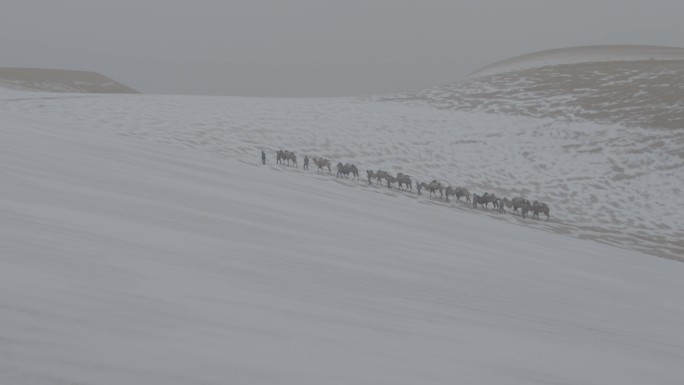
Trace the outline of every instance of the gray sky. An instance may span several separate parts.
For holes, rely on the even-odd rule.
[[[684,0],[491,0],[469,1],[395,0],[222,0],[3,0],[0,15],[0,67],[40,67],[97,71],[143,92],[256,96],[328,96],[361,95],[413,90],[458,80],[480,67],[512,56],[547,49],[596,44],[646,44],[684,47]]]

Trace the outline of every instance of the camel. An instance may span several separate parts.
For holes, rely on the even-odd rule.
[[[532,210],[532,219],[536,216],[539,221],[539,212],[544,213],[547,217],[547,221],[549,220],[550,214],[549,216],[550,210],[550,209],[548,205],[544,203],[536,201],[535,201],[531,204],[530,209],[531,212]]]
[[[359,174],[358,169],[355,165],[348,163],[347,163],[343,165],[340,161],[337,166],[337,177],[344,176],[348,178],[349,174],[352,173],[354,178],[358,179],[359,178]]]
[[[339,178],[340,176],[344,176],[348,178],[349,172],[341,162],[338,162],[337,167],[337,173],[336,177]]]
[[[296,154],[293,152],[286,150],[278,150],[276,153],[276,157],[278,165],[279,164],[283,164],[284,161],[287,161],[287,164],[290,165],[290,161],[292,161],[294,166],[297,166],[297,161]]]
[[[402,189],[402,185],[406,186],[407,187],[412,190],[412,182],[409,176],[402,173],[398,173],[396,177],[396,179],[399,185],[400,190]]]
[[[328,167],[329,173],[331,173],[331,164],[329,160],[324,158],[311,158],[314,163],[318,168],[318,172],[322,171],[324,167]]]
[[[359,179],[359,173],[358,169],[356,165],[347,163],[346,166],[348,165],[349,167],[350,172],[353,174],[353,178]]]
[[[466,188],[462,187],[456,187],[448,186],[445,191],[446,201],[447,202],[449,202],[449,195],[454,196],[456,196],[457,200],[457,202],[460,202],[460,197],[466,197],[466,201],[470,203],[470,194],[468,190]]]
[[[297,158],[295,153],[290,151],[286,151],[284,152],[285,158],[289,164],[287,165],[290,165],[290,161],[292,161],[292,165],[296,167],[297,167]]]
[[[465,197],[466,198],[466,202],[470,202],[471,200],[471,195],[468,189],[467,188],[458,186],[458,187],[453,188],[452,191],[453,193],[450,195],[455,195],[458,203],[459,202],[461,197]]]
[[[440,196],[444,196],[443,191],[443,187],[440,183],[435,180],[429,183],[431,184],[427,184],[423,182],[421,184],[421,188],[426,188],[429,192],[431,197],[432,196],[433,192],[436,198],[436,191],[440,191]]]
[[[367,170],[367,178],[370,186],[372,183],[372,179],[375,178],[376,178],[376,174],[371,170]]]
[[[526,216],[528,211],[531,204],[528,200],[522,197],[516,197],[510,200],[505,197],[502,201],[506,207],[513,209],[513,214],[518,213],[518,209],[521,209],[521,214],[523,218]]]
[[[445,190],[445,202],[449,203],[449,196],[452,195],[452,196],[456,195],[456,191],[454,187],[450,186],[448,186]]]
[[[378,184],[379,184],[382,179],[385,179],[391,175],[389,172],[381,170],[377,170],[374,174],[374,178],[375,177]]]
[[[488,204],[491,203],[493,204],[494,208],[498,208],[498,202],[497,197],[493,194],[488,193],[484,193],[481,197],[477,194],[473,194],[472,197],[473,203],[473,207],[477,208],[477,205],[484,205],[486,209],[488,208]]]

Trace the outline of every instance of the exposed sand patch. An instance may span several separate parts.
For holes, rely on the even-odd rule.
[[[589,121],[630,126],[668,128],[684,128],[684,49],[672,48],[632,46],[618,47],[609,46],[603,49],[598,47],[563,49],[521,56],[486,67],[462,81],[421,91],[380,97],[380,100],[423,102],[438,108],[520,115],[569,121]]]
[[[485,66],[470,74],[467,78],[473,78],[481,76],[486,76],[498,73],[555,65],[595,62],[633,61],[656,60],[684,60],[684,48],[640,45],[600,45],[598,46],[583,46],[546,50],[522,55],[507,59]]]
[[[70,92],[83,93],[140,93],[134,89],[124,85],[98,73],[86,71],[28,68],[0,68],[0,88],[6,88],[27,91]]]

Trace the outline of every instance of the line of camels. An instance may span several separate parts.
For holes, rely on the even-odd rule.
[[[533,217],[539,219],[539,213],[545,214],[548,222],[550,215],[550,208],[546,203],[528,200],[523,197],[516,197],[511,199],[498,197],[494,194],[486,193],[481,195],[471,194],[467,188],[458,186],[444,186],[435,179],[429,183],[415,181],[417,194],[422,195],[421,189],[429,190],[430,198],[438,192],[445,198],[445,202],[449,203],[449,196],[455,196],[458,203],[462,197],[466,203],[471,203],[475,209],[479,205],[487,210],[490,202],[499,213],[504,213],[506,208],[512,208],[514,213],[519,213],[524,218],[531,212]],[[409,176],[399,172],[395,177],[389,172],[381,170],[366,170],[368,183],[373,185],[373,178],[378,185],[384,180],[388,188],[393,184],[397,184],[399,189],[403,191],[404,189],[413,190],[413,182]],[[360,180],[357,166],[349,163],[343,164],[340,161],[337,165],[337,178],[349,178],[350,173],[353,179]],[[294,152],[286,150],[277,150],[276,155],[277,164],[285,164],[297,167],[297,157]],[[317,166],[319,172],[325,172],[325,168],[332,174],[331,162],[327,159],[313,156],[310,160]],[[308,169],[309,163],[309,156],[304,157],[304,169]]]

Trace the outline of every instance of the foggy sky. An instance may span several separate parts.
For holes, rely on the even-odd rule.
[[[414,90],[458,80],[482,66],[517,55],[548,49],[582,45],[611,44],[643,44],[684,47],[684,0],[491,0],[471,1],[389,0],[263,0],[182,0],[3,0],[0,15],[0,67],[37,67],[96,71],[146,93],[209,94],[251,96],[331,96],[362,95]]]

